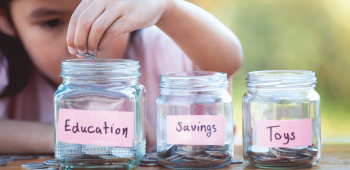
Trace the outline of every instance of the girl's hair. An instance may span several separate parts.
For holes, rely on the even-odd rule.
[[[19,38],[15,37],[10,37],[0,32],[0,57],[6,56],[8,64],[8,72],[9,82],[7,86],[4,90],[0,95],[0,99],[1,98],[17,95],[27,84],[30,76],[32,64],[30,59]],[[5,13],[8,19],[13,26],[12,19],[10,13],[10,9],[9,7],[11,0],[0,0],[0,11]]]
[[[24,89],[28,82],[31,74],[32,63],[24,47],[18,37],[10,37],[0,32],[0,59],[5,56],[7,58],[8,66],[8,71],[9,83],[2,93],[0,94],[0,98],[3,98],[13,96],[17,94]],[[11,18],[9,5],[12,0],[0,0],[0,12],[5,12],[7,18],[13,26],[12,18]],[[132,32],[130,37],[130,41],[132,41],[135,34],[136,34],[137,30]]]

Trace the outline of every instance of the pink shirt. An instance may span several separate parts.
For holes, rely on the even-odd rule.
[[[139,60],[141,66],[140,71],[142,75],[139,79],[140,83],[146,87],[147,93],[147,117],[154,131],[156,130],[156,116],[155,101],[160,92],[158,85],[160,78],[160,74],[170,72],[189,71],[193,71],[193,63],[171,38],[155,26],[143,29],[136,33],[134,39],[130,44],[124,58],[130,59]],[[27,85],[20,93],[13,97],[0,99],[0,118],[2,119],[11,118],[19,120],[26,120],[46,122],[53,122],[53,97],[56,89],[50,85],[40,72],[33,68],[30,79]],[[0,55],[0,93],[8,83],[7,70],[7,61]]]

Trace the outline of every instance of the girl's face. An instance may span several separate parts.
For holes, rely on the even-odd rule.
[[[13,0],[10,5],[11,16],[16,34],[19,37],[32,61],[38,70],[54,84],[59,85],[63,80],[59,77],[61,61],[71,59],[78,58],[74,55],[71,55],[68,51],[66,40],[68,24],[71,16],[75,9],[82,0]],[[112,40],[112,41],[103,53],[99,54],[97,58],[122,58],[125,52],[128,42],[129,34],[124,34]]]

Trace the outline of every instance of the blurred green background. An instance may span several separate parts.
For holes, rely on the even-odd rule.
[[[280,69],[295,70],[310,70],[316,73],[317,80],[316,91],[321,95],[321,135],[322,143],[350,143],[350,24],[350,0],[301,0],[291,1],[269,0],[260,1],[254,0],[188,0],[191,2],[205,9],[211,13],[227,26],[237,35],[241,42],[244,50],[244,63],[242,68],[237,72],[233,78],[233,114],[238,128],[235,143],[242,143],[242,119],[241,98],[247,90],[245,83],[246,74],[251,71],[264,70],[276,70]]]

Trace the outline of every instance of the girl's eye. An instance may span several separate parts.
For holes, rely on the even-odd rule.
[[[50,20],[42,23],[43,28],[44,27],[53,28],[58,26],[62,24],[62,21],[58,19],[54,19],[56,20]]]

